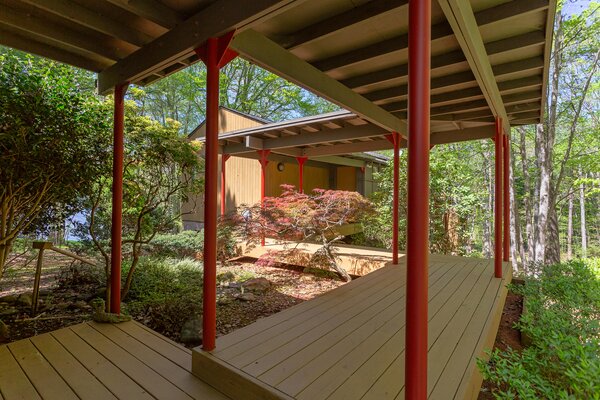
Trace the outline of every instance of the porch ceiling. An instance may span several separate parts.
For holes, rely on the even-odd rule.
[[[379,128],[406,134],[408,54],[408,0],[254,0],[250,2],[233,0],[0,0],[0,44],[9,46],[97,72],[100,93],[110,92],[115,85],[126,82],[146,85],[198,61],[193,49],[210,37],[237,29],[232,46],[242,56],[338,104]],[[456,132],[448,141],[459,140],[467,136],[461,131],[483,126],[492,126],[496,115],[502,117],[512,125],[536,123],[541,121],[548,70],[550,45],[556,0],[439,0],[432,5],[432,79],[431,84],[432,132]]]

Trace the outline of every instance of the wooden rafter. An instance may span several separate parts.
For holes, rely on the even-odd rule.
[[[244,57],[269,70],[361,116],[373,123],[389,131],[395,131],[403,134],[407,133],[406,123],[381,108],[327,75],[310,64],[294,55],[276,43],[257,32],[250,30],[237,34],[232,43],[231,47]]]
[[[244,7],[240,7],[237,0],[218,0],[201,11],[175,27],[129,56],[103,71],[98,76],[98,91],[104,94],[110,92],[115,85],[127,82],[134,82],[153,72],[158,71],[178,60],[189,57],[195,48],[203,43],[210,37],[219,36],[234,29],[246,29],[257,23],[265,16],[277,12],[282,12],[286,7],[293,3],[293,0],[255,0],[245,3]]]

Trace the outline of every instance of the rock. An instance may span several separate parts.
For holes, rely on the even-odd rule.
[[[71,303],[66,302],[63,302],[56,304],[55,307],[62,310],[69,308],[71,305]]]
[[[260,292],[264,292],[268,290],[271,286],[271,282],[267,279],[263,277],[258,277],[260,278],[255,278],[247,280],[242,283],[241,287],[243,291]]]
[[[23,293],[18,297],[17,302],[18,304],[24,306],[31,307],[32,303],[32,298],[31,294],[27,293]]]
[[[228,305],[232,303],[232,302],[231,298],[226,296],[222,296],[217,300],[217,304],[220,305]]]
[[[237,296],[237,299],[248,302],[257,300],[257,298],[253,293],[247,292],[245,293],[243,293]]]
[[[14,295],[6,295],[8,296],[0,297],[0,302],[2,302],[10,304],[16,303],[18,299],[18,296]]]
[[[46,297],[53,294],[53,291],[51,289],[43,288],[45,289],[40,289],[38,295],[40,297]]]
[[[241,286],[242,285],[238,282],[229,282],[227,286],[230,288],[240,288]]]
[[[0,343],[8,341],[10,338],[10,333],[9,326],[4,323],[4,322],[0,320]]]
[[[91,305],[90,307],[85,301],[81,300],[80,300],[73,303],[73,307],[82,311],[91,309]]]
[[[185,322],[182,327],[180,334],[180,339],[182,343],[189,344],[200,344],[202,341],[202,317],[192,317]]]
[[[12,308],[3,309],[5,310],[0,311],[0,316],[9,316],[20,313],[19,312],[19,310],[11,307]]]

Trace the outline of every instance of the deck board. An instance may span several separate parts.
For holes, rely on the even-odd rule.
[[[212,382],[226,381],[226,387],[221,389],[233,398],[241,398],[249,392],[248,399],[275,398],[312,400],[337,399],[341,400],[364,399],[404,399],[404,372],[406,264],[402,258],[398,266],[388,266],[323,295],[276,315],[262,319],[247,327],[218,339],[217,349],[209,354],[195,348],[193,354],[193,371],[200,377],[206,376]],[[493,343],[506,292],[505,285],[511,278],[509,263],[504,264],[505,280],[493,278],[493,261],[473,258],[433,255],[429,259],[429,371],[429,399],[472,399],[482,384],[476,368],[476,358],[482,356],[484,347]]]
[[[127,400],[180,399],[227,400],[226,396],[191,374],[191,351],[181,346],[135,322],[128,322],[116,325],[100,324],[88,322],[5,345],[0,346],[0,400],[27,399],[120,399]]]

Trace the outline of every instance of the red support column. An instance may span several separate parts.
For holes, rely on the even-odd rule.
[[[393,215],[392,248],[393,264],[398,265],[399,239],[399,166],[399,159],[400,135],[396,131],[391,134],[386,136],[386,139],[392,143],[394,147],[393,166],[393,200],[392,207]]]
[[[221,205],[220,209],[221,213],[221,216],[224,216],[226,212],[226,161],[230,158],[230,154],[222,154],[221,157]]]
[[[510,189],[509,174],[510,152],[509,136],[505,134],[503,137],[503,195],[504,220],[503,255],[503,261],[509,262],[510,257]]]
[[[494,269],[496,278],[502,278],[502,253],[503,249],[502,242],[503,237],[502,233],[503,229],[503,205],[502,207],[503,199],[503,166],[503,136],[502,121],[500,118],[496,118],[496,129],[494,141],[495,145],[495,195],[494,199],[495,203],[494,214]]]
[[[121,269],[122,247],[122,212],[123,190],[123,170],[124,148],[124,97],[127,90],[127,84],[115,86],[114,101],[114,125],[113,148],[113,172],[112,195],[112,214],[111,237],[111,262],[110,312],[119,314],[121,302]]]
[[[266,169],[268,164],[268,155],[270,154],[270,150],[257,150],[260,157],[259,161],[261,165],[261,206],[262,208],[265,196]],[[261,246],[265,247],[265,239],[264,234],[261,239]]]
[[[238,55],[227,48],[233,37],[233,31],[219,38],[209,38],[206,43],[195,51],[205,64],[207,68],[207,75],[206,126],[205,155],[205,187],[204,210],[204,245],[203,262],[204,266],[203,285],[203,339],[202,346],[205,351],[210,351],[215,348],[216,334],[216,273],[217,251],[217,205],[218,187],[217,183],[218,177],[218,117],[219,95],[219,69]]]
[[[304,165],[308,157],[300,156],[302,157],[296,157],[296,159],[299,165],[299,185],[298,190],[300,193],[304,193],[303,184],[303,175]]]
[[[409,51],[408,138],[408,203],[407,236],[407,279],[405,363],[405,398],[413,400],[425,400],[427,396],[428,317],[428,278],[429,256],[429,161],[430,139],[430,94],[431,22],[431,0],[409,0]]]

